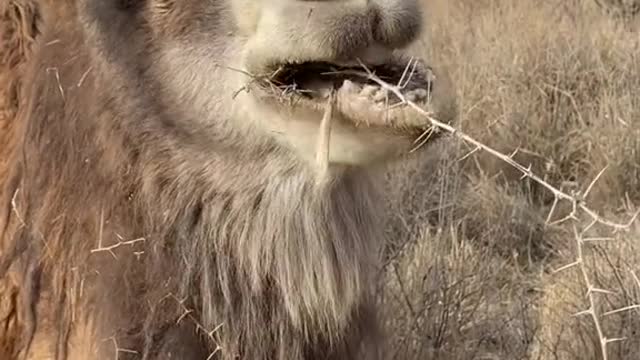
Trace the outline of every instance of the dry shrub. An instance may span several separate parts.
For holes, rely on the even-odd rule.
[[[573,316],[589,308],[589,296],[579,265],[555,274],[554,270],[576,261],[577,252],[573,226],[581,232],[591,220],[581,212],[578,219],[551,225],[547,223],[555,195],[500,160],[456,140],[436,146],[424,157],[393,168],[389,173],[389,208],[395,215],[388,229],[392,238],[388,253],[381,304],[392,349],[390,359],[602,359],[600,341],[592,318],[588,315]],[[422,45],[436,67],[446,69],[457,89],[460,129],[484,143],[509,155],[551,184],[569,194],[582,193],[604,168],[586,200],[590,208],[624,224],[640,202],[640,70],[640,29],[602,13],[592,2],[554,0],[532,1],[489,0],[429,0],[431,43]],[[584,243],[584,267],[593,285],[607,292],[591,292],[605,337],[627,339],[607,344],[608,359],[635,359],[640,352],[640,311],[634,308],[608,315],[603,313],[640,304],[640,286],[631,273],[640,274],[640,240],[637,224],[631,230],[614,232],[606,226],[594,226],[584,237],[615,237],[614,241]],[[570,213],[571,206],[564,201],[555,208],[550,220],[558,220]]]
[[[624,20],[631,20],[637,16],[640,12],[640,1],[636,0],[594,0],[595,4],[601,8],[604,12],[616,18]]]
[[[489,250],[464,237],[454,228],[437,231],[426,230],[415,235],[416,245],[404,251],[399,261],[389,264],[385,279],[386,287],[380,302],[386,321],[385,325],[390,340],[388,358],[401,359],[425,359],[510,358],[515,355],[519,358],[526,355],[528,342],[532,341],[536,326],[529,313],[531,308],[527,294],[532,290],[528,275],[517,271],[509,261],[498,259],[485,261],[492,256]]]

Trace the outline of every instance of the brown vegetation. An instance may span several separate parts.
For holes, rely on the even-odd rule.
[[[631,19],[640,13],[640,1],[636,0],[595,0],[596,5],[600,7],[604,12],[619,19]]]

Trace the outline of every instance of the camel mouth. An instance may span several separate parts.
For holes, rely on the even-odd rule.
[[[428,112],[435,79],[432,69],[419,59],[394,58],[384,63],[368,65],[360,62],[352,62],[348,64],[325,61],[308,61],[297,63],[285,63],[270,67],[267,73],[271,74],[266,81],[261,82],[262,93],[274,96],[281,102],[286,99],[288,105],[296,105],[321,110],[333,92],[337,99],[337,110],[341,117],[356,127],[390,128],[412,136],[430,129],[430,122],[409,104],[409,101]]]
[[[419,102],[426,100],[433,88],[433,75],[431,69],[425,65],[423,61],[412,59],[406,60],[397,59],[388,63],[373,65],[362,63],[350,65],[325,61],[308,61],[300,63],[284,63],[273,67],[269,80],[270,84],[285,94],[294,93],[308,99],[325,100],[332,89],[338,90],[345,86],[349,87],[358,86],[367,94],[375,92],[373,99],[377,101],[383,100],[395,103],[403,101],[393,93],[385,92],[382,86],[372,78],[375,78],[398,88],[408,101]]]

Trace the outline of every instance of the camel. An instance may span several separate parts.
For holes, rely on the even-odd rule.
[[[385,165],[402,159],[433,130],[425,117],[408,106],[402,96],[442,119],[453,118],[451,98],[436,71],[411,54],[411,45],[423,34],[424,18],[419,0],[352,0],[330,1],[272,0],[8,0],[13,9],[34,9],[36,16],[1,27],[31,28],[34,39],[21,55],[21,71],[8,75],[20,84],[16,112],[11,117],[11,153],[4,156],[0,216],[0,290],[8,308],[0,332],[3,359],[250,359],[254,360],[377,359],[380,355],[380,335],[371,294],[383,244],[384,204],[376,178]],[[397,83],[401,98],[385,85]]]

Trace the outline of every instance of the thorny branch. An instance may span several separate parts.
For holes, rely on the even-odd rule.
[[[526,167],[514,160],[517,149],[511,154],[507,155],[477,140],[454,127],[435,118],[432,113],[406,98],[402,92],[401,81],[396,85],[389,84],[378,77],[361,62],[364,71],[348,70],[343,71],[349,74],[363,77],[376,83],[383,88],[394,94],[404,105],[408,106],[425,117],[433,128],[446,132],[473,146],[473,150],[463,158],[468,157],[480,151],[486,152],[516,169],[522,174],[522,179],[529,178],[545,188],[554,195],[554,201],[546,222],[549,226],[578,220],[580,212],[586,214],[591,221],[581,232],[574,223],[573,227],[576,244],[576,257],[575,261],[556,270],[556,273],[578,265],[586,288],[586,295],[590,308],[575,315],[590,315],[599,339],[600,350],[603,360],[608,360],[607,344],[625,340],[625,338],[606,338],[599,315],[605,316],[622,312],[640,309],[640,304],[632,305],[598,314],[596,294],[607,294],[612,292],[597,288],[590,277],[584,261],[584,243],[592,241],[608,241],[612,238],[584,238],[585,233],[598,223],[615,231],[626,230],[634,223],[640,213],[640,210],[636,211],[626,223],[619,223],[606,219],[587,205],[586,199],[596,183],[605,172],[606,168],[599,172],[583,193],[578,192],[570,194],[561,190],[547,182],[533,172],[530,166]],[[561,219],[551,222],[557,205],[561,201],[568,201],[571,205],[572,209],[569,215]],[[640,282],[633,272],[634,277],[640,287]],[[429,129],[425,133],[433,131]],[[404,73],[402,79],[406,78]]]
[[[123,240],[122,236],[117,235],[119,239],[118,243],[108,246],[103,246],[101,237],[100,235],[98,247],[89,251],[92,253],[105,252],[109,252],[116,260],[117,257],[114,250],[122,246],[133,246],[137,243],[146,241],[146,238],[138,238],[131,240]],[[136,256],[138,256],[142,253],[137,251]]]
[[[188,317],[195,325],[197,330],[205,334],[209,339],[215,346],[215,348],[208,356],[205,360],[209,360],[213,359],[216,354],[223,350],[218,343],[214,335],[222,328],[223,324],[217,325],[214,329],[210,330],[206,329],[193,315],[193,310],[188,308],[185,304],[187,298],[183,299],[180,299],[172,293],[168,293],[161,301],[167,298],[173,299],[180,307],[183,312],[176,321],[176,324],[179,324],[184,318]]]
[[[116,339],[115,336],[113,336],[103,340],[104,341],[111,341],[113,345],[114,349],[114,356],[115,360],[119,359],[120,357],[119,353],[138,354],[138,352],[134,350],[124,348],[120,348]]]
[[[399,98],[402,104],[408,106],[425,117],[433,127],[446,132],[460,139],[474,147],[473,153],[480,151],[484,151],[506,163],[522,173],[522,178],[529,178],[551,192],[559,202],[561,200],[566,200],[572,203],[576,209],[578,208],[584,211],[591,217],[604,225],[618,229],[627,229],[635,220],[640,212],[640,210],[634,215],[628,223],[618,223],[607,220],[599,215],[585,204],[585,199],[593,185],[603,173],[604,169],[593,181],[584,194],[580,194],[572,195],[557,188],[547,182],[533,172],[530,167],[526,167],[517,162],[513,158],[518,150],[509,155],[507,155],[483,143],[468,135],[451,125],[438,120],[434,117],[432,113],[415,103],[406,99],[399,86],[390,84],[382,80],[361,63],[365,71],[349,70],[345,70],[344,73],[363,77],[375,82],[380,86],[389,91]],[[430,132],[430,129],[424,132]]]

